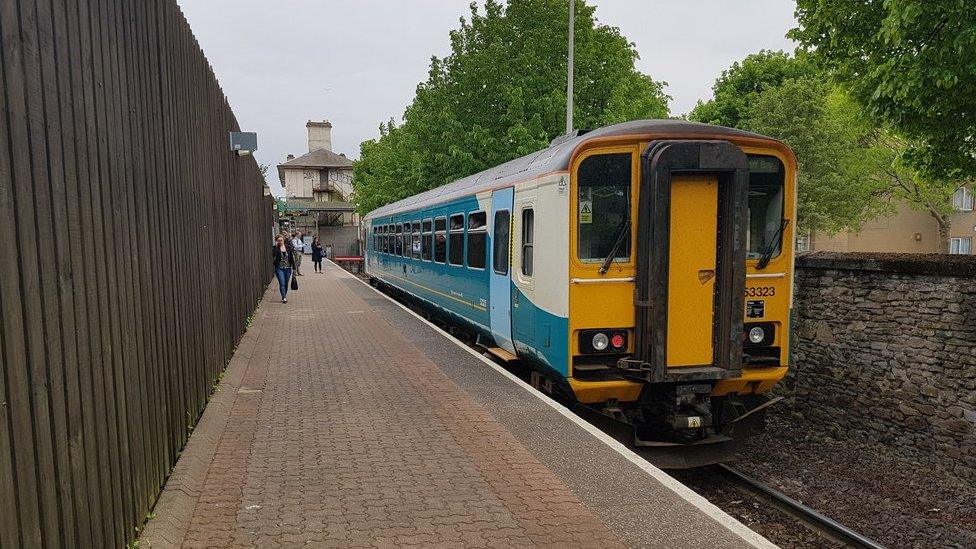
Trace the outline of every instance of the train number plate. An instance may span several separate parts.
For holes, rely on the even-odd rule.
[[[776,288],[772,286],[762,286],[758,287],[747,287],[745,290],[745,297],[770,297],[776,295]]]

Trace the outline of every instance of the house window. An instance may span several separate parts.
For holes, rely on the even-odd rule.
[[[956,190],[953,196],[953,207],[959,211],[973,211],[974,207],[974,200],[973,191],[966,187],[961,187]]]
[[[797,235],[795,252],[806,252],[810,251],[811,243],[811,237],[809,232],[801,235]]]
[[[486,212],[481,211],[479,212],[473,212],[468,215],[467,246],[467,264],[469,268],[484,269],[486,265],[486,245],[487,241]]]
[[[464,214],[455,214],[450,217],[449,250],[449,261],[451,265],[463,265],[464,259]]]
[[[447,242],[446,223],[447,221],[445,217],[439,217],[434,219],[434,262],[443,264],[446,262],[447,250]]]
[[[967,255],[972,255],[972,237],[954,237],[950,239],[950,254]]]

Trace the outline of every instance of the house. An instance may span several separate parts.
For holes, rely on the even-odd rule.
[[[864,224],[860,231],[830,235],[817,233],[797,238],[797,251],[880,252],[905,253],[938,253],[942,251],[937,221],[928,213],[911,208],[909,204],[902,202],[897,205],[896,212],[890,216],[876,219]],[[976,213],[974,209],[974,190],[968,187],[960,187],[953,196],[954,213],[950,216],[949,253],[970,255],[974,253],[973,241],[976,236]]]
[[[289,154],[285,162],[277,166],[280,184],[285,188],[284,211],[279,213],[289,224],[289,228],[300,230],[310,237],[319,236],[323,245],[335,255],[360,255],[359,236],[359,217],[352,202],[352,192],[353,162],[344,155],[332,150],[332,124],[328,121],[308,121],[306,125],[308,140],[308,153],[297,157]]]

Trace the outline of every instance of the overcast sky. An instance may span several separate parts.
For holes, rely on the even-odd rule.
[[[448,32],[458,26],[458,18],[468,14],[468,0],[178,0],[243,128],[258,133],[257,161],[275,166],[289,153],[299,155],[307,152],[305,121],[328,119],[333,123],[333,150],[357,159],[361,141],[378,136],[378,124],[392,117],[399,119],[420,81],[426,79],[430,56],[449,53]],[[592,0],[599,22],[618,27],[640,52],[639,70],[668,83],[667,93],[673,97],[670,107],[674,115],[688,112],[699,99],[709,99],[713,80],[734,61],[761,49],[793,49],[793,44],[783,36],[793,25],[794,0]],[[277,183],[276,169],[268,177]]]

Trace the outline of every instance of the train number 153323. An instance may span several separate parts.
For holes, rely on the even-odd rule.
[[[745,297],[762,297],[775,296],[775,287],[747,287],[745,290]]]

